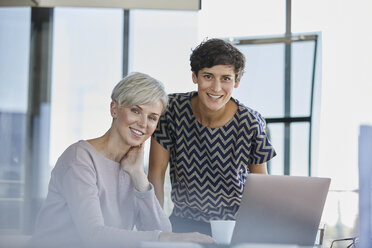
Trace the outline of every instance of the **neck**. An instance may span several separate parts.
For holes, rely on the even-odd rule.
[[[93,139],[87,141],[99,152],[109,159],[114,161],[116,162],[120,162],[121,160],[128,151],[130,147],[129,146],[117,141],[112,134],[112,129],[109,129],[103,136]]]
[[[206,109],[200,104],[198,96],[197,96],[193,98],[192,99],[191,103],[192,105],[192,109],[195,116],[198,121],[204,126],[210,127],[211,128],[215,128],[220,127],[224,125],[232,118],[236,111],[235,107],[235,103],[233,107],[230,101],[222,108],[216,111],[210,111]]]

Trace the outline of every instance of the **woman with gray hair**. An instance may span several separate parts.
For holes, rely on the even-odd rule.
[[[172,233],[170,221],[160,206],[154,192],[153,186],[148,180],[144,168],[144,143],[154,132],[161,114],[167,105],[168,98],[162,83],[143,73],[132,73],[117,84],[112,91],[110,109],[112,120],[111,127],[103,136],[88,140],[81,140],[68,147],[58,160],[52,172],[47,197],[41,209],[37,220],[35,232],[28,244],[33,247],[135,247],[144,241],[186,241],[209,242],[214,241],[208,236],[197,233]]]

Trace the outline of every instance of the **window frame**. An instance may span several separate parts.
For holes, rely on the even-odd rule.
[[[291,150],[291,144],[290,140],[291,136],[291,124],[296,123],[309,123],[308,158],[308,166],[307,170],[308,176],[312,176],[312,160],[313,152],[312,147],[314,116],[314,87],[316,79],[316,69],[318,50],[318,44],[320,35],[315,33],[310,34],[295,34],[266,37],[243,37],[235,38],[235,37],[226,39],[239,48],[240,45],[249,45],[272,44],[281,43],[285,45],[285,60],[284,73],[285,77],[284,84],[284,115],[281,117],[265,118],[267,124],[278,123],[284,124],[284,138],[283,142],[284,146],[284,175],[291,175],[291,164],[290,160]],[[291,63],[292,49],[292,44],[296,42],[310,42],[314,42],[314,46],[312,66],[312,70],[310,92],[310,108],[309,115],[297,116],[291,114],[291,73],[292,67]],[[270,160],[268,163],[268,170],[270,174]]]

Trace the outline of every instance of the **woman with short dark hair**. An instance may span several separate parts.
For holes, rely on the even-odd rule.
[[[172,189],[171,196],[174,206],[170,219],[172,223],[173,231],[178,232],[196,231],[210,235],[211,231],[209,221],[219,219],[228,220],[235,219],[235,215],[239,207],[246,179],[248,173],[266,173],[266,162],[275,156],[275,151],[267,137],[265,120],[258,112],[244,105],[232,97],[233,89],[238,87],[244,71],[245,57],[238,49],[228,42],[220,39],[210,39],[203,42],[194,49],[190,57],[190,61],[193,82],[197,85],[198,90],[193,92],[169,94],[169,106],[161,117],[151,140],[149,171],[149,180],[153,183],[160,205],[164,200],[164,182],[165,172],[169,163]]]

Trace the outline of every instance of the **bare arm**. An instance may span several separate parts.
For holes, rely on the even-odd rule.
[[[261,163],[263,164],[249,164],[248,166],[251,173],[262,174],[267,174],[267,172],[266,163]]]
[[[163,147],[153,138],[151,138],[151,145],[150,152],[149,167],[148,178],[150,182],[154,185],[155,193],[161,206],[164,207],[164,182],[165,174],[168,164],[170,156],[169,151]]]

